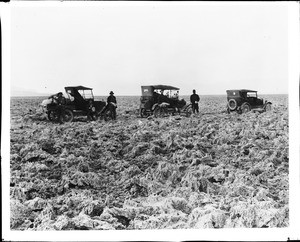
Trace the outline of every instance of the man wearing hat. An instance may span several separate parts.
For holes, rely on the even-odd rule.
[[[62,92],[58,92],[60,93],[57,93],[57,95],[55,99],[56,99],[58,105],[63,105],[67,102],[66,101],[65,97],[64,97]]]
[[[115,98],[114,94],[112,90],[109,94],[110,94],[108,98],[107,99],[107,103],[111,105],[112,107],[112,119],[116,119],[116,111],[117,105],[116,96]]]

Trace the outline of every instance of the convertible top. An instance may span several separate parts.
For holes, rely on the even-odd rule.
[[[169,90],[181,90],[178,88],[173,86],[165,85],[151,85],[147,86],[142,86],[142,88],[153,87],[154,89]]]
[[[76,89],[77,90],[92,90],[92,88],[81,86],[67,86],[69,87],[65,87],[66,92],[68,90]]]

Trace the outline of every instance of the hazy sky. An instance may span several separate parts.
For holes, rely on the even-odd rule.
[[[243,88],[255,89],[262,93],[288,93],[288,8],[282,4],[257,4],[245,3],[204,5],[196,2],[144,3],[133,2],[127,3],[99,3],[91,5],[74,6],[64,3],[53,6],[16,6],[11,8],[11,82],[12,90],[29,90],[42,93],[55,93],[70,85],[82,85],[93,87],[96,95],[106,95],[112,90],[118,95],[141,95],[140,86],[151,84],[167,84],[177,86],[181,89],[181,94],[190,94],[193,88],[200,94],[225,94],[226,89]]]

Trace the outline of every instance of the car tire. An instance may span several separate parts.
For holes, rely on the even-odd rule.
[[[141,118],[144,118],[149,116],[147,113],[145,108],[141,108],[140,110],[140,114]]]
[[[54,122],[58,121],[58,117],[57,112],[53,110],[49,110],[47,113],[48,119],[49,121],[53,121]]]
[[[228,108],[232,111],[234,111],[237,107],[237,103],[235,99],[230,99],[228,102]]]
[[[250,111],[251,111],[250,105],[246,103],[244,103],[241,105],[241,109],[242,113],[246,113]]]
[[[62,121],[67,122],[72,122],[74,118],[73,112],[69,109],[66,109],[65,111],[64,120]]]
[[[162,108],[158,106],[156,106],[153,113],[155,118],[160,117],[164,117],[165,116],[165,112],[164,108]]]

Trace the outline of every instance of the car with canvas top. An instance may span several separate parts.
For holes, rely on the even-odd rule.
[[[266,111],[270,111],[272,103],[268,101],[258,97],[257,92],[258,91],[246,89],[237,89],[235,90],[228,90],[226,91],[227,95],[227,111],[228,113],[233,112],[244,113],[248,112],[252,110],[261,112]]]

